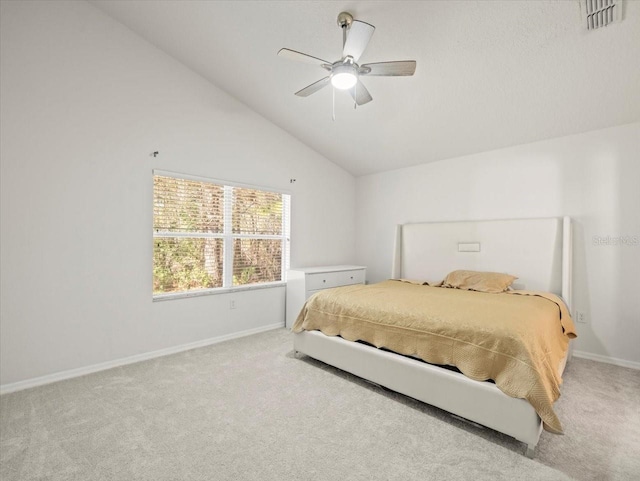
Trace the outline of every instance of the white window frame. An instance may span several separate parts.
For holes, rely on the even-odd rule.
[[[159,231],[153,231],[153,238],[179,237],[192,238],[222,238],[224,243],[223,278],[223,287],[218,287],[168,293],[153,294],[153,302],[159,301],[208,295],[214,295],[242,291],[286,286],[286,273],[290,265],[290,211],[291,195],[289,191],[204,177],[155,169],[152,172],[152,185],[154,176],[172,177],[177,179],[216,184],[224,187],[224,229],[223,233],[202,233]],[[232,216],[228,215],[232,201],[233,187],[244,188],[282,194],[283,204],[283,224],[282,235],[242,234],[233,234],[232,229]],[[233,286],[233,243],[234,239],[273,239],[282,241],[281,281]]]

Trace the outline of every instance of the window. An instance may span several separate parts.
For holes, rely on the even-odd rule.
[[[179,293],[188,294],[212,292],[218,289],[282,282],[289,263],[289,195],[246,186],[235,186],[220,182],[155,171],[154,175],[153,268],[153,297],[160,298]]]

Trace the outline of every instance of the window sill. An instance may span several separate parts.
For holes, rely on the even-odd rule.
[[[225,288],[202,289],[177,293],[158,294],[153,296],[153,302],[156,302],[196,297],[225,294],[229,294],[237,292],[282,287],[286,287],[286,282],[284,281],[275,282]]]

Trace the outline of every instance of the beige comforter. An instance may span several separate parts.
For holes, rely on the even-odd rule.
[[[507,395],[528,400],[542,419],[546,430],[562,434],[562,426],[552,406],[560,394],[559,387],[562,381],[559,366],[567,351],[569,339],[575,337],[574,325],[563,302],[554,294],[524,291],[493,294],[428,286],[390,280],[372,285],[356,285],[324,290],[310,298],[304,306],[293,327],[293,331],[318,330],[329,336],[339,335],[349,341],[359,340],[405,355],[416,357],[430,363],[455,366],[466,376],[479,381],[491,379]]]

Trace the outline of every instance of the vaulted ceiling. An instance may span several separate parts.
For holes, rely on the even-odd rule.
[[[321,154],[356,175],[361,175],[619,125],[640,120],[640,1],[622,2],[622,21],[589,32],[578,0],[564,1],[254,1],[92,0],[93,4]],[[417,69],[414,77],[371,77],[362,79],[375,100],[354,110],[352,98],[344,92],[336,91],[336,121],[332,120],[332,88],[326,88],[307,98],[295,97],[294,92],[327,75],[321,67],[277,57],[278,50],[284,46],[332,61],[341,57],[342,33],[335,20],[341,11],[349,11],[355,18],[373,24],[377,28],[360,62],[417,59]]]

